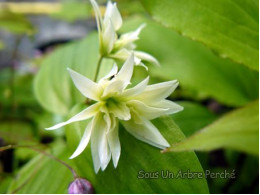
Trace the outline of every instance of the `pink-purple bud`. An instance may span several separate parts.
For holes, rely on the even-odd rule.
[[[76,179],[72,182],[70,184],[68,189],[68,193],[71,194],[93,194],[94,192],[93,186],[92,186],[90,182],[85,179],[81,178],[78,178]]]

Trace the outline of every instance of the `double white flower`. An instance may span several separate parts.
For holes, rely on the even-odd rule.
[[[151,63],[159,66],[159,62],[152,56],[144,52],[140,51],[135,51],[136,46],[134,42],[139,39],[139,35],[141,31],[145,25],[144,24],[134,31],[123,34],[118,38],[117,32],[122,25],[122,18],[118,9],[117,8],[116,3],[111,3],[110,0],[107,4],[106,11],[103,19],[98,5],[95,0],[90,0],[94,9],[96,17],[97,24],[99,36],[100,55],[103,57],[106,57],[120,60],[125,61],[133,51],[135,56],[135,64],[140,65],[146,67],[141,61],[147,61]]]
[[[85,120],[93,118],[88,124],[78,147],[70,158],[78,156],[86,147],[91,139],[91,148],[95,171],[96,173],[100,169],[105,170],[112,156],[114,167],[117,166],[120,155],[121,148],[118,133],[118,126],[120,122],[128,132],[138,139],[159,148],[163,149],[169,146],[168,142],[164,138],[157,129],[150,121],[160,116],[175,113],[182,110],[182,107],[166,99],[175,89],[179,83],[175,80],[152,85],[148,85],[149,77],[148,77],[132,88],[127,89],[133,73],[134,65],[134,56],[132,53],[119,71],[115,64],[108,75],[101,79],[97,83],[68,68],[68,70],[75,85],[80,92],[86,97],[96,102],[67,121],[56,125],[46,130],[54,130],[73,122]]]

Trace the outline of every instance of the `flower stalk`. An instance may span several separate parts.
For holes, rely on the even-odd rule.
[[[103,56],[100,56],[98,61],[96,70],[94,78],[94,82],[97,82],[98,77],[99,73],[103,58]]]

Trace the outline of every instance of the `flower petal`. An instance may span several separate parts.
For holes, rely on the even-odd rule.
[[[94,9],[96,19],[98,31],[100,35],[101,31],[103,24],[102,18],[99,7],[95,0],[90,0],[91,3]]]
[[[156,118],[162,115],[166,115],[168,112],[169,108],[158,108],[149,106],[140,101],[136,100],[131,100],[127,102],[127,104],[130,108],[135,110],[139,115],[149,120],[155,119]]]
[[[100,79],[99,83],[103,81],[104,80],[108,79],[113,76],[118,72],[118,67],[115,63],[112,68],[108,74],[102,78]]]
[[[82,75],[68,68],[68,70],[73,81],[78,90],[86,97],[95,100],[99,100],[100,95],[102,91],[102,88],[96,83]]]
[[[110,54],[109,57],[115,59],[124,61],[129,58],[129,57],[133,52],[130,50],[126,50],[128,49],[125,48],[121,49],[115,53],[114,54]],[[141,59],[140,59],[135,56],[134,57],[134,65],[140,65],[141,61]]]
[[[144,91],[140,94],[136,96],[136,99],[138,99],[149,104],[149,102],[155,102],[160,101],[164,99],[170,95],[176,88],[178,85],[179,84],[177,80],[172,80],[174,81],[170,81],[156,84],[152,85],[148,85]]]
[[[135,51],[134,53],[136,57],[142,59],[140,60],[145,61],[150,62],[150,63],[155,65],[156,66],[160,66],[160,64],[156,58],[155,58],[151,55],[147,53],[139,51]]]
[[[102,98],[103,98],[107,96],[111,96],[113,94],[122,93],[124,88],[124,82],[120,80],[111,80],[104,90],[103,95],[102,93]]]
[[[169,100],[164,100],[157,102],[149,106],[154,106],[154,107],[166,109],[167,108],[169,109],[164,113],[166,114],[168,114],[166,115],[176,113],[183,110],[183,107]]]
[[[125,89],[130,82],[133,72],[134,64],[134,56],[132,52],[131,54],[123,65],[119,72],[118,73],[113,80],[119,80],[123,81],[123,87],[124,85],[123,89]]]
[[[113,26],[110,20],[108,20],[107,24],[102,32],[101,41],[101,52],[104,56],[105,55],[109,54],[112,50],[117,36]]]
[[[91,138],[92,158],[93,158],[95,171],[96,172],[98,171],[101,166],[102,171],[103,170],[104,170],[108,164],[111,157],[111,152],[110,152],[106,136],[106,131],[107,125],[103,117],[104,116],[102,113],[98,113],[94,118],[93,125],[93,132]]]
[[[121,151],[120,140],[119,142],[118,127],[118,121],[114,118],[116,117],[111,117],[115,119],[113,120],[111,128],[107,134],[108,143],[112,154],[113,163],[114,167],[118,167],[117,166],[119,159]]]
[[[66,125],[70,123],[76,122],[79,121],[85,120],[92,117],[98,112],[100,106],[101,105],[97,103],[95,104],[90,106],[79,113],[68,120],[68,121],[60,123],[48,128],[45,129],[48,130],[54,130]]]
[[[138,139],[151,145],[162,149],[169,147],[169,144],[161,134],[157,128],[148,120],[143,118],[143,123],[141,124],[137,124],[133,121],[135,120],[124,121],[120,121],[128,132]]]
[[[109,20],[111,20],[112,23],[115,30],[117,31],[122,25],[122,18],[120,13],[117,7],[116,3],[111,3],[111,1],[108,1],[106,10],[104,19],[104,23],[105,23]]]
[[[93,129],[92,126],[93,121],[94,120],[90,121],[86,128],[82,138],[77,148],[70,158],[71,159],[75,158],[76,157],[82,153],[87,146],[89,142],[91,136],[92,130]]]
[[[94,167],[95,173],[99,173],[98,172],[100,168],[100,165],[99,152],[98,153],[99,149],[99,145],[98,138],[96,134],[97,133],[93,131],[91,138],[91,151]]]
[[[149,75],[148,77],[139,83],[135,86],[133,88],[127,89],[123,92],[122,97],[126,97],[126,98],[128,97],[135,96],[143,92],[147,86],[147,85],[149,81]]]
[[[135,30],[136,31],[126,33],[121,35],[119,39],[117,40],[115,44],[115,48],[119,49],[124,47],[133,42],[139,39],[139,35],[141,31],[146,25],[147,24],[142,24],[140,27]]]

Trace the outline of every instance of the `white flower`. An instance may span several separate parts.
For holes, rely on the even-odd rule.
[[[178,84],[177,80],[151,85],[147,85],[150,77],[148,77],[132,88],[127,89],[133,73],[134,63],[134,56],[132,53],[118,73],[118,67],[115,65],[107,76],[103,78],[96,83],[76,72],[70,69],[68,69],[72,79],[78,90],[86,97],[96,102],[67,121],[58,124],[46,130],[54,130],[73,122],[80,121],[92,118],[87,127],[77,149],[70,158],[74,158],[84,151],[91,138],[91,147],[94,166],[96,173],[100,169],[105,170],[112,156],[114,167],[117,166],[120,155],[120,143],[118,133],[118,123],[120,122],[128,132],[138,139],[156,147],[163,149],[169,145],[165,138],[161,135],[159,131],[150,121],[160,116],[175,113],[182,110],[182,107],[170,101],[165,99],[174,91]]]
[[[122,25],[122,18],[118,9],[117,8],[116,3],[112,3],[108,0],[106,11],[103,19],[98,5],[95,0],[90,0],[94,9],[96,17],[97,25],[99,34],[99,38],[100,52],[101,56],[125,61],[133,51],[135,55],[135,61],[134,59],[136,65],[140,65],[146,67],[141,61],[147,61],[158,66],[159,66],[159,62],[152,56],[144,52],[139,51],[135,51],[136,46],[134,42],[139,39],[139,35],[141,31],[145,25],[144,24],[134,31],[123,34],[118,38],[117,32]]]

